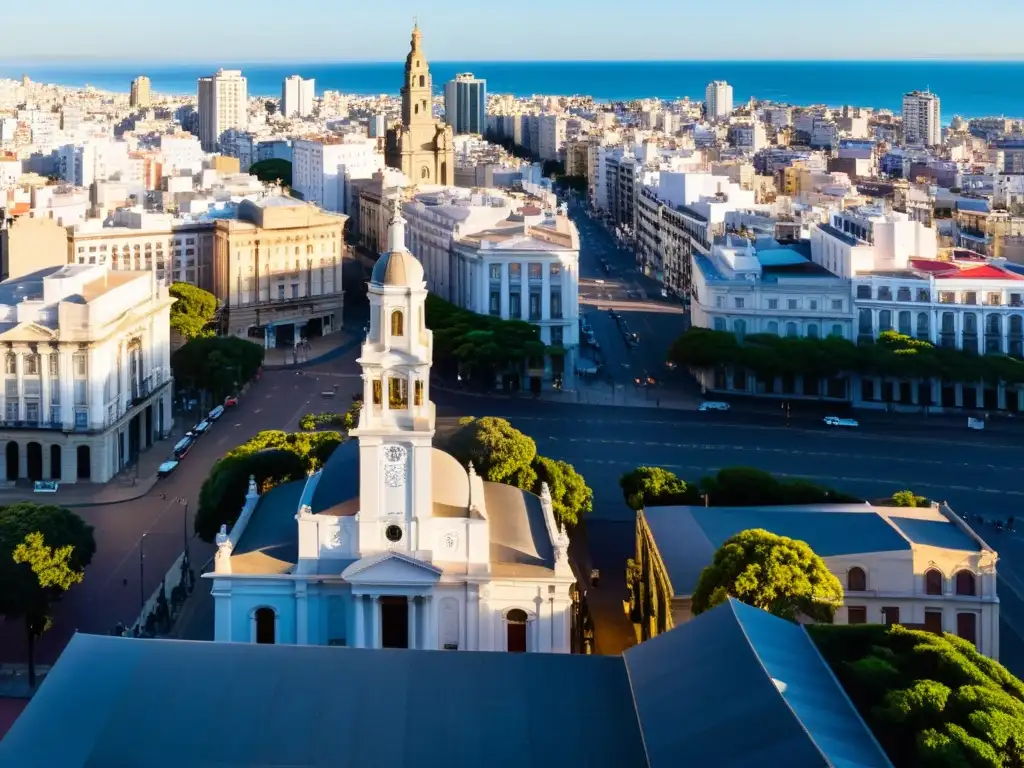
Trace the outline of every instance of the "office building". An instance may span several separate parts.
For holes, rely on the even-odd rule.
[[[733,87],[724,81],[712,81],[706,88],[705,96],[706,112],[706,118],[710,121],[716,121],[727,119],[733,111]]]
[[[130,93],[130,105],[134,108],[144,109],[150,106],[151,102],[151,86],[150,79],[146,76],[140,76],[132,81]]]
[[[282,86],[281,113],[285,118],[303,118],[312,115],[315,96],[315,79],[304,79],[298,75],[292,75],[285,79]]]
[[[198,78],[198,108],[199,136],[203,150],[207,152],[216,152],[223,134],[230,129],[245,131],[247,127],[247,82],[240,70],[228,70],[220,69],[214,76]]]
[[[486,129],[486,80],[476,78],[470,73],[461,73],[445,85],[445,121],[452,127],[454,134],[483,134]]]
[[[102,265],[64,265],[17,276],[0,283],[0,318],[5,342],[0,440],[6,447],[0,480],[10,483],[20,479],[104,483],[136,459],[140,453],[170,432],[172,399],[169,312],[173,300],[151,272],[114,272]]]
[[[292,145],[292,188],[308,202],[314,203],[329,211],[350,214],[358,208],[358,192],[350,182],[354,179],[368,179],[378,170],[384,167],[384,156],[377,150],[377,140],[354,135],[340,136],[331,134],[318,137],[295,139]]]
[[[940,98],[929,91],[914,91],[904,95],[902,112],[904,128],[904,140],[907,145],[937,146],[942,145]]]

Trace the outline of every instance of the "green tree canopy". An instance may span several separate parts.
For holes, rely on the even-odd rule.
[[[172,354],[171,365],[178,386],[190,386],[211,392],[216,400],[234,392],[243,383],[252,379],[263,362],[264,350],[261,345],[236,337],[202,337],[193,339]]]
[[[213,294],[187,283],[175,282],[169,288],[170,295],[176,299],[170,310],[170,327],[179,333],[187,341],[195,338],[215,335],[212,326],[217,308],[217,301]]]
[[[921,496],[916,495],[912,490],[904,490],[895,492],[890,499],[893,506],[902,507],[921,507],[926,506],[928,502],[926,498]]]
[[[468,417],[461,420],[458,428],[449,438],[445,446],[448,452],[464,466],[471,462],[479,475],[487,481],[507,484],[539,494],[542,482],[547,482],[552,499],[552,508],[557,520],[566,525],[576,525],[582,516],[593,509],[593,492],[572,465],[538,455],[535,442],[511,425],[507,420],[494,417],[473,418]]]
[[[642,466],[621,476],[619,483],[626,503],[632,510],[639,510],[649,506],[661,506],[684,505],[696,503],[699,495],[695,488],[691,488],[672,472],[659,467]]]
[[[257,177],[263,183],[277,183],[279,180],[284,187],[292,187],[292,163],[286,159],[271,158],[253,163],[249,168],[249,174]]]
[[[749,371],[759,376],[800,375],[811,378],[831,378],[854,374],[903,379],[925,379],[935,377],[947,382],[972,383],[980,382],[1018,384],[1024,383],[1024,361],[1003,355],[977,355],[968,351],[933,346],[930,342],[893,331],[881,332],[877,341],[857,344],[840,337],[812,338],[790,338],[767,334],[752,334],[740,340],[730,332],[690,327],[669,347],[668,360],[680,366],[698,369],[730,368]]]
[[[831,621],[837,608],[842,605],[844,594],[838,579],[830,572],[822,559],[804,542],[777,535],[761,529],[745,530],[728,538],[717,551],[710,565],[703,570],[692,598],[693,614],[699,614],[725,601],[730,597],[791,621],[802,615],[818,621]]]
[[[230,527],[236,521],[244,503],[250,476],[254,477],[260,493],[264,493],[283,483],[304,479],[309,472],[320,470],[343,438],[338,432],[312,432],[286,433],[282,431],[263,431],[247,442],[229,452],[215,463],[200,490],[199,503],[194,522],[196,534],[205,541],[213,541],[222,524]]]
[[[1024,760],[1024,684],[998,663],[979,653],[972,643],[949,634],[933,634],[896,625],[819,625],[806,628],[896,768],[931,766],[939,768],[1020,766]]]
[[[7,620],[23,620],[27,640],[30,685],[35,685],[34,649],[36,640],[50,627],[52,606],[75,584],[82,581],[85,568],[91,561],[96,549],[93,528],[69,510],[56,506],[22,502],[0,508],[0,612]]]

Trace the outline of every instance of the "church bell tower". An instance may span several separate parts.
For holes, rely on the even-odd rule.
[[[358,362],[362,370],[364,398],[358,428],[351,433],[359,440],[360,474],[360,548],[363,554],[390,549],[414,553],[419,550],[418,519],[432,515],[431,457],[435,420],[434,408],[429,398],[430,374],[432,359],[432,333],[425,327],[425,302],[427,294],[422,265],[405,247],[405,221],[396,200],[388,233],[391,251],[380,256],[374,267],[368,287],[370,325]]]

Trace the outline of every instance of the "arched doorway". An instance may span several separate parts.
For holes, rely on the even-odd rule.
[[[35,481],[43,480],[43,454],[41,444],[33,441],[27,444],[27,473],[28,479]]]
[[[258,644],[275,644],[276,640],[276,615],[273,609],[266,607],[257,608],[254,614],[255,628],[255,642]]]
[[[528,618],[526,612],[520,609],[513,609],[508,612],[506,616],[507,636],[507,652],[527,652],[527,627]]]
[[[76,455],[77,463],[77,478],[80,480],[87,480],[91,479],[91,451],[89,445],[81,445],[77,447]]]
[[[8,481],[13,481],[19,479],[20,475],[19,458],[19,448],[18,443],[14,441],[9,441],[6,446],[6,476]]]
[[[51,479],[58,480],[62,479],[62,451],[60,445],[51,445],[50,450],[50,462],[51,472],[50,470]]]

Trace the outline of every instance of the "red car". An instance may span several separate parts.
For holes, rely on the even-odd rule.
[[[224,401],[224,407],[230,407],[238,405],[238,400],[237,396],[228,396]]]

